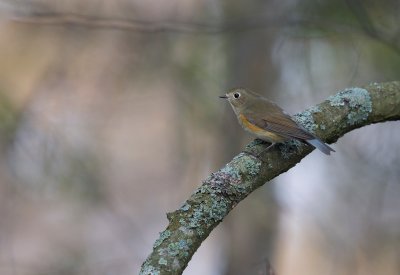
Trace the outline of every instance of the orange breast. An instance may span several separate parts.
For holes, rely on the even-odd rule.
[[[242,126],[248,129],[245,130],[249,130],[254,133],[260,134],[264,132],[265,132],[265,130],[249,122],[246,117],[242,114],[241,115],[240,113],[239,118],[242,123]]]
[[[285,140],[286,139],[272,132],[270,132],[253,124],[247,120],[247,119],[243,114],[239,114],[239,122],[240,120],[242,126],[248,131],[255,135],[259,138],[270,142],[281,142]]]

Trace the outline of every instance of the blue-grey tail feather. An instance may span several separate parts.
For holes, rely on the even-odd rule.
[[[324,154],[329,155],[330,155],[330,152],[335,152],[335,150],[334,150],[326,144],[320,140],[318,139],[314,139],[310,140],[307,140],[306,142],[323,152]]]

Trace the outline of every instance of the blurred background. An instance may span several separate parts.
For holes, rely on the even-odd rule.
[[[89,274],[137,274],[159,233],[168,224],[165,213],[177,209],[208,174],[220,168],[243,149],[252,138],[241,129],[229,105],[217,97],[230,88],[240,86],[249,88],[270,98],[292,113],[298,112],[347,87],[400,79],[400,1],[341,1],[297,0],[235,1],[219,0],[197,1],[25,0],[0,0],[0,275]],[[267,274],[269,262],[277,274],[400,274],[400,126],[398,121],[365,127],[349,133],[332,146],[337,152],[329,157],[315,151],[294,168],[256,191],[232,211],[203,244],[193,258],[184,274]]]

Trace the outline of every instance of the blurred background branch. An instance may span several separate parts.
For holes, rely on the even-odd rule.
[[[300,18],[295,16],[287,15],[283,17],[269,18],[256,17],[252,18],[244,18],[234,21],[207,22],[179,21],[164,20],[158,21],[146,20],[142,20],[131,18],[127,19],[101,17],[75,13],[45,12],[35,12],[31,14],[16,14],[10,17],[11,20],[18,22],[32,24],[61,25],[100,29],[110,29],[137,32],[150,33],[166,32],[175,33],[200,34],[216,35],[224,33],[253,32],[253,31],[269,29],[286,29],[293,30],[299,28],[309,31],[318,30],[332,32],[353,34],[357,33],[365,35],[386,45],[396,52],[400,53],[400,47],[398,35],[399,30],[392,34],[383,28],[379,29],[376,27],[368,13],[363,2],[356,0],[345,0],[349,10],[354,16],[355,20],[355,24],[348,24],[340,21],[327,19],[319,14],[308,18]]]

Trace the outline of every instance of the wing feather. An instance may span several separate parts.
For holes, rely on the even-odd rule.
[[[303,140],[308,140],[313,139],[316,137],[307,131],[301,126],[300,126],[287,114],[278,106],[274,104],[272,107],[268,105],[268,111],[269,112],[258,118],[259,115],[255,116],[254,114],[245,114],[246,118],[253,124],[265,130],[267,130],[280,135],[287,138],[291,138]]]

